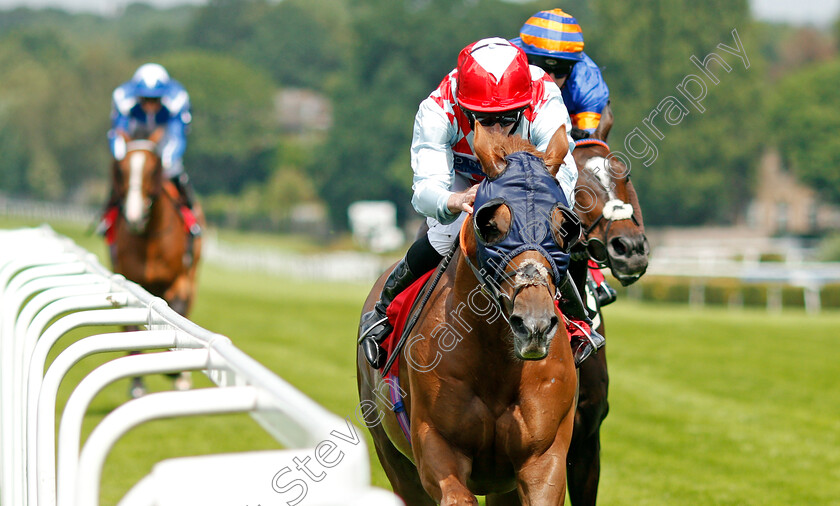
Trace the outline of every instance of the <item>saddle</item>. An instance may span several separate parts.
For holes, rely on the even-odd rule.
[[[387,315],[389,322],[393,327],[393,331],[382,344],[389,358],[396,350],[408,319],[415,308],[420,294],[423,293],[423,289],[431,277],[435,270],[431,270],[419,278],[395,298],[387,308]],[[395,357],[391,366],[386,372],[383,367],[382,373],[384,376],[388,375],[397,376],[399,371],[399,357]]]

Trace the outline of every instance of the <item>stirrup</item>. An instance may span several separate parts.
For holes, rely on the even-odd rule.
[[[357,344],[361,344],[363,340],[370,336],[373,340],[378,342],[374,335],[373,337],[371,332],[381,326],[388,321],[387,315],[372,323],[360,336],[357,341]]]
[[[591,355],[595,353],[605,345],[605,338],[594,329],[590,328],[590,332],[587,333],[583,327],[574,321],[570,320],[568,321],[582,333],[573,337],[576,339],[572,341],[572,352],[576,367],[578,367]]]
[[[94,233],[99,236],[104,237],[112,225],[104,219],[102,219],[95,228]]]
[[[370,323],[366,330],[361,335],[358,341],[358,345],[362,348],[363,355],[371,367],[375,369],[380,369],[387,363],[387,352],[381,345],[393,330],[386,315]],[[374,309],[362,316],[364,321],[366,316],[368,319],[376,318],[377,314],[382,314]]]
[[[102,215],[94,231],[98,235],[105,237],[114,225],[119,211],[117,205],[108,205]]]
[[[617,292],[604,281],[596,287],[595,291],[595,295],[598,300],[599,308],[610,304],[616,301],[617,297]]]

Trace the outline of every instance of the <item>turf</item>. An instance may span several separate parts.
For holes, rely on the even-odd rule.
[[[622,301],[608,309],[611,412],[604,425],[601,497],[602,504],[832,504],[840,493],[840,394],[837,371],[840,353],[835,345],[840,327],[840,314],[826,314],[815,318],[794,312],[772,317],[760,312],[714,310],[694,311],[677,306],[651,306]],[[309,284],[230,272],[207,266],[202,273],[201,295],[193,317],[201,325],[230,336],[237,345],[343,418],[353,412],[357,403],[354,374],[353,332],[367,287],[342,284]],[[170,426],[148,427],[147,438],[167,441],[161,445],[192,453],[196,443],[200,451],[220,451],[215,445],[221,441],[226,452],[232,443],[224,434],[237,433],[245,447],[258,447],[264,440],[246,420],[231,430],[217,424],[201,429],[205,435],[182,441],[182,433],[192,431],[196,421],[172,435]],[[119,460],[154,460],[162,456],[140,440],[124,442],[125,452],[115,451],[111,479],[106,474],[105,485],[119,492],[143,474],[139,461],[137,476],[121,476]],[[389,486],[373,455],[375,485]]]
[[[602,473],[599,502],[612,505],[667,504],[840,504],[840,346],[840,314],[826,312],[816,317],[792,310],[773,316],[762,311],[713,309],[696,310],[674,305],[647,305],[621,300],[606,310],[610,370],[610,413],[602,428]],[[352,413],[357,403],[354,369],[354,332],[367,285],[293,282],[279,278],[229,271],[207,263],[199,274],[199,295],[192,318],[201,326],[229,336],[236,345],[343,418]],[[103,504],[113,504],[159,460],[175,456],[279,447],[249,417],[242,415],[153,422],[131,431],[111,452],[103,479]],[[86,434],[108,412],[126,400],[127,382],[120,382],[97,397],[85,425]],[[108,357],[96,357],[74,368],[74,377],[62,387],[62,400],[85,372]],[[374,485],[389,487],[371,447]],[[158,376],[151,380],[152,389],[169,389],[167,380]]]

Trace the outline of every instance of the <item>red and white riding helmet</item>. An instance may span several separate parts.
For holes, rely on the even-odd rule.
[[[496,112],[516,109],[528,106],[532,102],[531,77],[527,56],[522,50],[503,38],[486,38],[466,46],[459,55],[457,68],[458,72],[456,98],[459,105],[467,110],[479,112]]]

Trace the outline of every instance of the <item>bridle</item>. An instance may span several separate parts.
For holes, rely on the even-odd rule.
[[[600,223],[606,219],[603,210],[598,217],[590,226],[585,229],[582,235],[582,240],[577,243],[583,247],[572,252],[572,260],[580,260],[587,259],[592,261],[600,268],[609,267],[609,257],[604,240],[609,236],[609,231],[611,226],[614,222],[629,219],[637,226],[641,226],[633,213],[629,218],[613,219],[607,219],[607,224],[602,239],[598,237],[591,237],[591,233]]]
[[[591,260],[599,268],[609,267],[610,261],[605,242],[609,234],[610,227],[615,221],[631,220],[637,226],[641,226],[635,215],[635,210],[631,204],[620,202],[613,204],[614,200],[610,200],[604,205],[600,214],[582,233],[582,238],[578,243],[579,247],[571,252],[571,261]],[[606,142],[599,139],[590,138],[580,140],[575,142],[575,147],[598,145],[606,148],[609,154],[610,149]],[[604,220],[608,221],[602,238],[598,237],[590,237],[593,231]],[[600,176],[595,174],[598,182],[609,196],[609,190]],[[629,174],[625,177],[629,180]]]
[[[471,220],[464,220],[458,241],[462,255],[479,283],[479,287],[488,295],[491,301],[496,307],[504,320],[510,325],[509,315],[513,312],[514,301],[519,293],[528,286],[546,286],[553,300],[557,294],[557,285],[555,281],[554,294],[551,293],[551,287],[548,280],[551,276],[542,264],[533,268],[538,271],[536,275],[525,272],[537,262],[527,260],[511,272],[506,270],[495,277],[489,276],[484,268],[479,269],[471,259],[466,248],[465,235],[468,231],[467,223]],[[511,283],[514,288],[512,297],[501,289],[503,283]],[[540,272],[540,268],[546,272]]]
[[[145,220],[150,209],[159,196],[160,190],[143,196],[142,188],[144,175],[145,155],[141,165],[141,160],[132,158],[139,155],[138,151],[144,151],[154,154],[156,143],[146,140],[133,140],[127,143],[125,159],[119,163],[127,163],[129,167],[127,190],[120,195],[120,207],[123,215],[129,223],[141,219],[141,226],[145,229]],[[120,167],[118,173],[120,180],[125,180],[124,168]],[[130,220],[128,213],[139,213],[139,217]],[[154,170],[160,170],[159,166]]]

